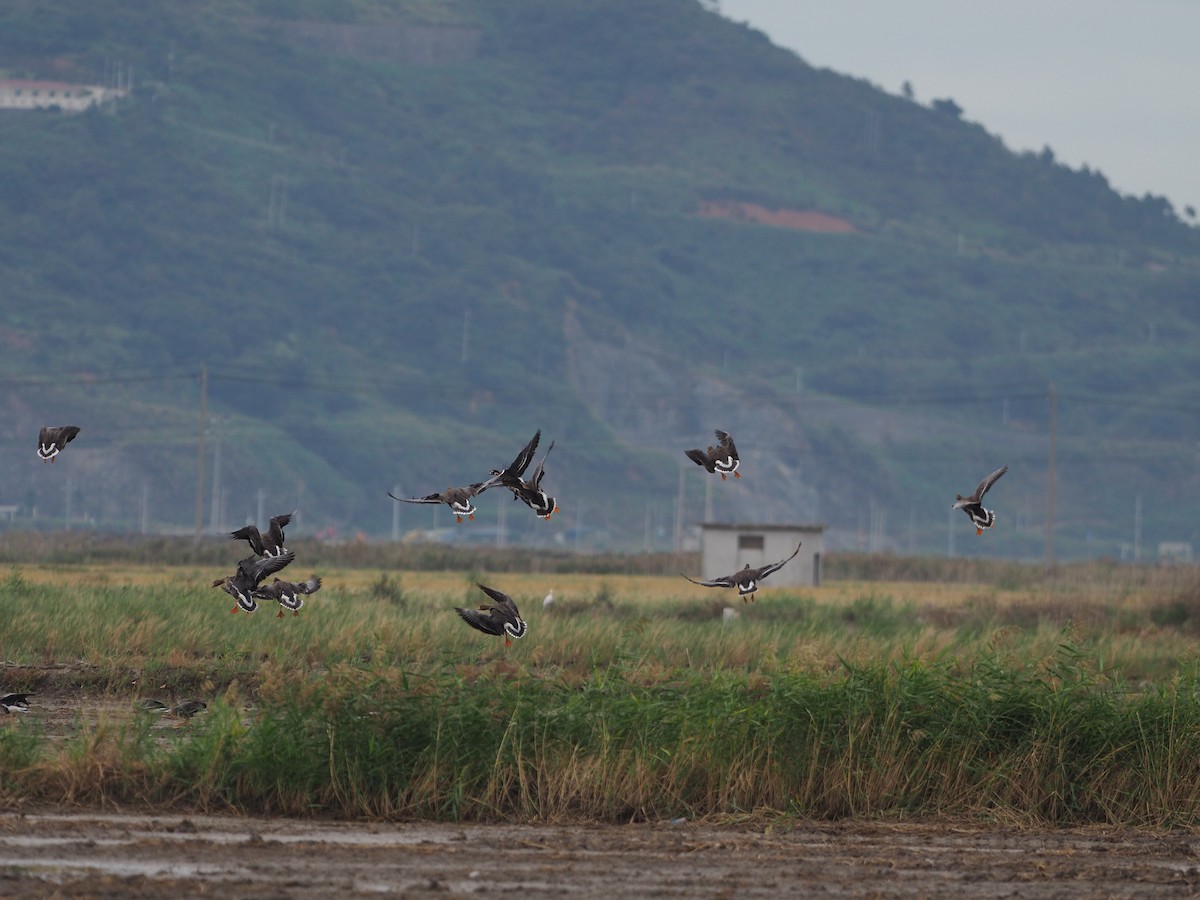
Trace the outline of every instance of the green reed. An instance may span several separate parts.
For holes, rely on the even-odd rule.
[[[298,617],[230,615],[228,599],[196,575],[148,586],[39,584],[15,570],[0,583],[9,689],[79,690],[117,702],[127,714],[80,720],[65,736],[46,734],[37,711],[0,723],[0,796],[9,802],[144,803],[193,809],[377,817],[633,821],[686,817],[982,816],[1018,824],[1200,825],[1200,682],[1190,632],[1163,621],[1159,605],[1080,604],[1058,596],[1000,602],[984,594],[953,608],[927,608],[874,587],[834,604],[811,592],[768,592],[727,622],[724,601],[667,581],[657,593],[613,577],[544,611],[535,596],[519,596],[531,634],[510,648],[465,627],[451,607],[477,603],[479,594],[467,577],[434,590],[416,573],[326,585]],[[203,693],[211,708],[187,727],[169,728],[127,711],[135,696],[155,693],[164,683],[175,696]]]
[[[345,666],[311,679],[268,678],[254,711],[246,718],[235,702],[214,704],[211,716],[170,734],[171,742],[154,750],[128,736],[125,760],[94,735],[33,762],[18,730],[0,736],[8,793],[49,796],[55,784],[67,799],[167,803],[208,810],[380,817],[629,821],[721,816],[986,816],[1018,824],[1196,825],[1200,818],[1200,699],[1195,673],[1153,690],[1137,692],[1098,675],[1066,644],[1053,658],[1032,663],[982,656],[967,666],[946,661],[845,667],[833,674],[778,673],[770,677],[686,671],[646,680],[637,667],[609,666],[574,684],[501,661],[464,675],[449,670],[417,676]]]

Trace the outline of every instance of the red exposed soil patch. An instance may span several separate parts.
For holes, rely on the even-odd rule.
[[[854,233],[858,230],[851,222],[819,211],[785,209],[771,210],[753,203],[728,201],[702,201],[697,214],[703,217],[724,218],[739,222],[760,224],[791,229],[829,233]]]

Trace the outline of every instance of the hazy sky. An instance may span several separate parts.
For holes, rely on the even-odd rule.
[[[981,125],[1015,151],[1051,148],[1058,160],[1076,169],[1084,164],[1103,173],[1114,188],[1124,194],[1166,196],[1180,215],[1188,204],[1200,211],[1200,0],[1007,0],[990,3],[952,0],[719,0],[722,13],[735,21],[748,23],[815,66],[864,79],[895,95],[908,80],[919,103],[949,96],[964,110],[964,118]]]

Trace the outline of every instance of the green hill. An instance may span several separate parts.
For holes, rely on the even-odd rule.
[[[639,549],[671,545],[676,519],[823,520],[834,543],[918,550],[1037,556],[1044,546],[1049,385],[1057,390],[1057,546],[1061,555],[1115,554],[1134,539],[1135,507],[1146,554],[1161,540],[1196,540],[1185,497],[1195,497],[1200,396],[1200,236],[1161,198],[1119,196],[1098,172],[1071,170],[1043,154],[1015,154],[949,102],[926,107],[821,69],[689,0],[438,0],[311,2],[224,0],[175,4],[18,0],[0,10],[0,76],[133,87],[127,96],[80,114],[0,110],[0,264],[5,300],[0,502],[18,506],[16,524],[61,526],[67,516],[104,528],[190,529],[195,522],[201,367],[208,371],[203,521],[233,528],[258,513],[300,507],[301,530],[386,536],[394,525],[389,488],[419,495],[477,479],[510,459],[535,428],[556,443],[546,476],[564,511],[548,525],[490,493],[467,537],[492,541],[501,506],[509,540]],[[704,443],[718,426],[737,436],[746,475],[737,485],[709,485],[680,451]],[[1003,461],[1013,467],[993,495],[1002,526],[978,541],[949,501]],[[70,420],[85,428],[59,465],[41,467],[31,452],[39,424]],[[395,524],[403,531],[450,524],[448,512],[405,506]]]

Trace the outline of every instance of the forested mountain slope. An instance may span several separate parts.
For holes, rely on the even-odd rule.
[[[235,527],[258,513],[299,507],[302,530],[379,536],[451,523],[425,508],[404,508],[395,524],[387,489],[419,495],[477,479],[507,462],[538,427],[556,445],[545,476],[564,510],[547,525],[498,494],[485,495],[471,536],[491,541],[502,505],[508,541],[558,541],[569,546],[664,547],[701,518],[827,522],[835,543],[941,552],[955,524],[957,552],[1038,555],[1045,537],[1049,391],[1057,392],[1058,544],[1061,554],[1115,553],[1132,540],[1135,507],[1144,543],[1196,538],[1186,497],[1195,497],[1200,396],[1200,237],[1162,198],[1118,196],[1098,172],[1070,170],[1045,153],[1016,155],[951,103],[926,107],[805,62],[691,0],[318,2],[211,0],[181,4],[16,0],[0,10],[0,74],[9,79],[131,86],[127,96],[80,114],[0,110],[0,275],[4,295],[0,503],[18,505],[16,523],[61,526],[67,515],[108,528],[191,528],[196,514],[201,369],[208,371],[204,482],[199,490],[204,527]],[[716,426],[734,432],[746,462],[739,483],[709,485],[681,451],[707,442]],[[1002,462],[1013,467],[993,497],[1003,525],[979,540],[949,502]],[[75,421],[85,429],[58,465],[34,466],[33,437],[42,421]]]

